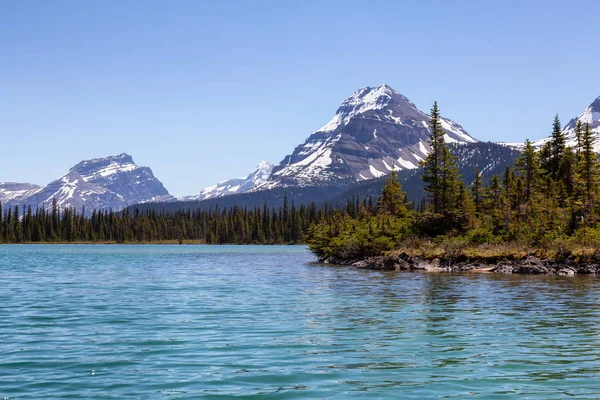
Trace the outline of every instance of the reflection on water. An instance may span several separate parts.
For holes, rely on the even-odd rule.
[[[267,398],[480,398],[600,398],[600,278],[469,274],[386,273],[310,264],[314,257],[303,247],[263,246],[1,246],[0,257],[0,398],[23,399],[56,398],[166,398],[181,399],[261,395]]]

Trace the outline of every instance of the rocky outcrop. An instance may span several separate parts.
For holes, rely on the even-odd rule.
[[[411,256],[405,253],[398,255],[389,255],[374,257],[357,261],[329,260],[325,261],[330,264],[341,265],[349,265],[361,269],[384,271],[413,271],[436,272],[471,273],[493,273],[516,274],[551,274],[567,276],[578,274],[600,274],[600,264],[595,262],[579,262],[574,259],[568,259],[561,262],[550,260],[543,260],[534,256],[529,256],[519,260],[503,260],[492,262],[488,260],[478,260],[458,262],[452,260],[439,258],[429,259]]]

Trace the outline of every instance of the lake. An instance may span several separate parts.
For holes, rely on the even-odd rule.
[[[314,264],[315,257],[302,246],[55,245],[1,245],[0,250],[0,399],[189,399],[218,398],[313,399],[405,399],[409,398],[530,399],[600,398],[600,277],[515,276],[511,275],[377,272]]]

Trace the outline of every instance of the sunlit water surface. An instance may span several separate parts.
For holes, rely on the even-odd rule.
[[[314,258],[305,247],[277,246],[128,246],[37,245],[33,246],[0,246],[0,399],[167,399],[228,398],[316,399],[329,398],[392,399],[404,398],[535,399],[600,398],[600,277],[511,276],[487,274],[384,273],[312,264]]]

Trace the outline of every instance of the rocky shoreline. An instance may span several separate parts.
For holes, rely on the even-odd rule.
[[[448,272],[459,273],[463,272],[478,273],[527,274],[552,274],[556,275],[595,274],[600,274],[600,259],[596,262],[579,262],[573,258],[562,261],[544,260],[534,256],[530,256],[517,260],[479,260],[461,261],[439,258],[435,258],[430,260],[402,253],[398,255],[388,255],[369,258],[362,260],[347,260],[329,259],[321,261],[330,264],[351,266],[361,269],[384,271],[414,271],[437,272]]]

